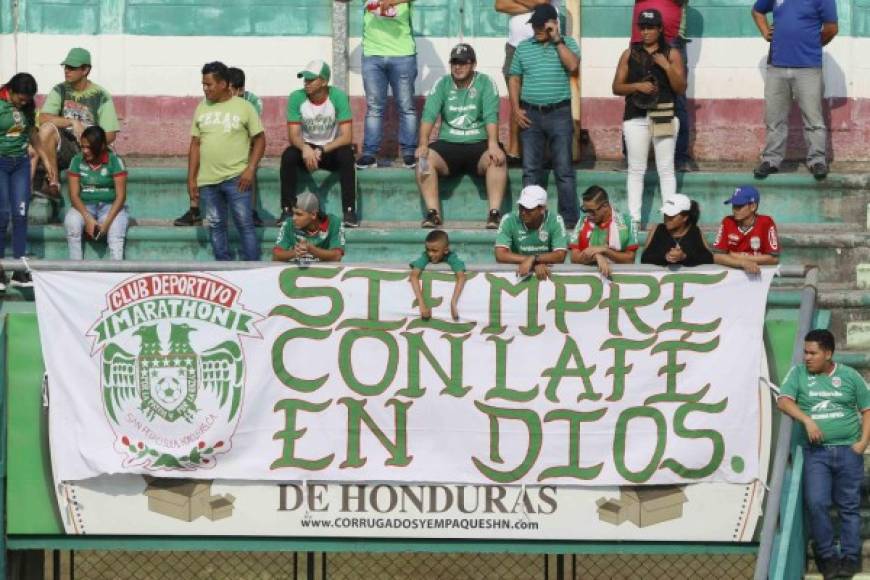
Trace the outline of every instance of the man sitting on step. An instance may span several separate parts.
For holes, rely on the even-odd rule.
[[[476,56],[472,46],[463,43],[455,46],[450,53],[450,75],[446,75],[437,82],[428,96],[424,108],[419,133],[419,145],[417,149],[417,183],[427,209],[422,228],[435,228],[443,223],[439,206],[438,176],[458,175],[464,173],[476,174],[485,178],[489,209],[486,224],[487,229],[496,229],[500,221],[500,209],[507,182],[506,156],[498,140],[498,121],[499,99],[497,87],[491,78],[485,74],[476,72]],[[441,122],[438,140],[430,144],[430,134],[439,115]]]
[[[330,67],[321,60],[316,60],[309,63],[296,77],[304,79],[304,88],[291,93],[288,100],[287,111],[288,136],[290,144],[282,154],[280,170],[282,212],[278,222],[280,226],[293,215],[293,208],[296,202],[298,175],[300,169],[312,172],[319,168],[340,173],[343,221],[344,227],[357,227],[355,170],[352,146],[352,117],[349,99],[346,93],[339,88],[329,85]]]
[[[861,570],[861,516],[860,511],[861,489],[864,473],[864,453],[870,442],[870,390],[860,374],[850,367],[832,360],[835,348],[834,336],[827,330],[817,329],[806,334],[804,345],[804,364],[793,367],[785,377],[777,402],[779,409],[803,425],[806,435],[803,439],[804,459],[803,471],[804,495],[809,514],[809,522],[819,568],[825,580],[841,577],[850,578]],[[830,510],[833,503],[838,508],[840,523],[840,557],[837,556]]]

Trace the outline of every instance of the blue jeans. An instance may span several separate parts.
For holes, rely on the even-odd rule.
[[[206,205],[205,215],[215,259],[221,261],[231,260],[232,256],[229,249],[228,232],[228,210],[232,213],[232,217],[240,236],[241,244],[241,256],[244,261],[259,261],[259,246],[252,217],[252,190],[242,191],[238,190],[239,176],[220,183],[200,187],[200,197]]]
[[[27,215],[31,196],[30,163],[29,157],[25,154],[17,157],[0,156],[0,258],[5,257],[6,233],[11,214],[12,228],[12,239],[13,255],[16,259],[24,256],[26,251],[27,223]]]
[[[829,446],[809,445],[804,447],[804,491],[817,558],[825,559],[836,557],[833,537],[834,533],[829,511],[833,503],[838,509],[840,520],[840,549],[842,557],[861,561],[860,489],[864,473],[863,455],[858,455],[848,445]]]
[[[545,112],[530,106],[523,106],[531,122],[531,126],[520,131],[523,154],[523,185],[542,185],[544,175],[545,149],[548,144],[558,193],[558,212],[570,230],[578,220],[579,213],[574,170],[572,163],[573,123],[570,105]]]
[[[679,120],[679,129],[677,135],[676,145],[674,158],[678,165],[691,159],[688,151],[689,147],[689,123],[686,93],[675,95],[675,115]],[[682,38],[676,38],[670,45],[680,51],[684,65],[685,78],[688,82],[688,73],[687,40]]]
[[[72,207],[67,210],[64,222],[68,244],[69,256],[71,260],[83,260],[82,236],[85,226],[85,219],[79,211]],[[108,230],[104,235],[108,246],[110,258],[114,260],[123,260],[126,234],[129,220],[126,205],[116,215]],[[113,204],[109,202],[94,202],[85,204],[86,211],[102,226],[110,211]]]
[[[397,103],[399,114],[399,132],[398,139],[402,156],[414,155],[417,145],[417,114],[414,101],[414,86],[417,75],[417,64],[416,55],[402,56],[362,56],[362,74],[367,107],[364,128],[363,156],[377,156],[381,146],[383,127],[383,117],[387,102],[387,89],[389,85]]]

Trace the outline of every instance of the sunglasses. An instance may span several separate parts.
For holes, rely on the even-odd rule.
[[[79,70],[83,69],[86,65],[75,66],[67,65],[63,65],[64,69],[64,70],[69,71],[75,70]]]
[[[603,203],[594,208],[582,208],[583,213],[589,215],[595,213],[601,209],[602,208],[608,205],[607,203]]]

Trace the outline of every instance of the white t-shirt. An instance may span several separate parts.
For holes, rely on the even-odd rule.
[[[509,31],[507,43],[515,47],[522,41],[533,36],[533,30],[531,24],[527,23],[531,16],[531,12],[520,14],[510,17],[509,24]],[[555,7],[558,12],[561,12],[562,5],[562,0],[550,0],[550,4]]]

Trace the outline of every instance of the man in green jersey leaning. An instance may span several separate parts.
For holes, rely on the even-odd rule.
[[[549,211],[547,207],[547,191],[536,185],[528,185],[521,191],[517,211],[509,213],[502,218],[496,237],[495,248],[495,260],[500,263],[517,264],[517,274],[521,277],[534,275],[540,280],[548,280],[551,264],[563,263],[567,255],[568,237],[562,217]]]

